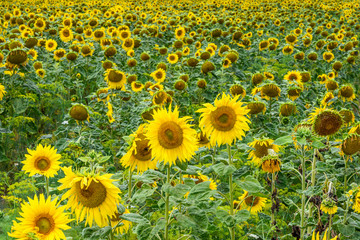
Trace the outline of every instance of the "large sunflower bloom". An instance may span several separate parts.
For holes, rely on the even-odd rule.
[[[174,111],[163,109],[155,110],[153,116],[154,120],[149,122],[148,131],[146,135],[149,140],[150,147],[155,161],[164,161],[164,164],[169,163],[171,165],[175,163],[178,158],[181,161],[185,161],[189,159],[194,155],[196,150],[198,149],[196,135],[196,130],[192,129],[188,123],[191,119],[191,117],[185,117],[179,118],[179,112],[177,106]]]
[[[130,148],[126,154],[122,157],[120,161],[124,167],[130,167],[131,171],[132,171],[136,168],[138,172],[143,172],[149,169],[155,169],[157,162],[152,160],[152,156],[151,151],[149,144],[149,140],[147,139],[145,135],[147,131],[146,129],[146,125],[142,124],[134,134],[130,135],[134,139]]]
[[[20,224],[14,221],[12,226],[11,233],[8,233],[9,236],[19,239],[33,239],[28,237],[32,234],[38,238],[35,239],[43,240],[66,239],[63,230],[71,229],[67,224],[71,221],[64,212],[65,207],[58,207],[57,198],[52,201],[50,196],[46,201],[42,193],[39,198],[35,195],[33,200],[29,198],[29,203],[25,203],[21,205],[22,212],[19,214],[23,217],[17,219],[20,220]]]
[[[36,148],[36,150],[27,149],[29,154],[25,154],[26,160],[22,161],[24,165],[22,169],[26,172],[28,172],[30,176],[37,174],[43,175],[47,177],[54,177],[57,173],[60,168],[59,164],[62,163],[58,160],[61,158],[61,154],[57,154],[57,150],[50,146],[42,146],[40,143]]]
[[[82,221],[86,218],[85,225],[89,225],[91,227],[94,221],[100,227],[105,227],[108,223],[108,217],[111,217],[116,209],[120,199],[119,195],[120,191],[112,182],[116,180],[110,179],[113,174],[104,174],[106,175],[83,173],[74,173],[71,169],[71,167],[65,167],[63,170],[66,176],[58,181],[63,184],[57,189],[61,190],[70,188],[63,196],[62,199],[68,199],[67,206],[71,208],[72,212],[75,212],[77,221]]]
[[[247,117],[249,110],[245,107],[242,106],[242,102],[238,102],[239,95],[231,99],[230,95],[223,94],[221,99],[216,98],[214,102],[214,106],[208,103],[204,104],[205,108],[200,109],[197,111],[202,113],[200,117],[200,127],[205,134],[210,137],[210,141],[211,145],[215,145],[217,143],[218,145],[227,144],[232,144],[237,138],[241,140],[244,135],[245,137],[245,131],[248,131],[250,129],[248,124],[250,121]]]
[[[244,190],[244,194],[243,195],[239,197],[240,202],[242,202],[241,205],[241,209],[245,209],[249,211],[251,212],[249,213],[255,214],[261,211],[262,211],[265,206],[267,199],[262,197],[254,196],[249,196],[249,194],[248,192]]]

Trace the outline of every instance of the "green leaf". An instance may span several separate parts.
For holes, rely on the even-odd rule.
[[[140,215],[136,213],[129,213],[127,214],[120,215],[120,219],[121,217],[122,219],[136,223],[146,223],[149,221]]]
[[[250,212],[247,210],[239,210],[241,211],[237,211],[235,215],[235,219],[237,223],[238,224],[239,224],[246,221],[250,218]]]
[[[171,187],[169,190],[171,196],[179,199],[183,199],[185,194],[190,191],[191,187],[187,185],[182,184],[178,184],[174,187]]]
[[[185,228],[196,228],[197,226],[196,222],[195,222],[189,217],[181,214],[177,214],[179,215],[176,215],[176,219],[179,225]]]
[[[99,163],[103,163],[107,161],[112,157],[110,156],[102,156],[104,157],[100,157],[97,161]]]
[[[236,171],[236,167],[235,167],[231,165],[226,165],[223,163],[219,163],[217,164],[212,166],[213,170],[220,176],[226,176],[231,174]]]
[[[326,145],[319,141],[314,141],[312,144],[313,147],[316,148],[321,149],[326,147]]]
[[[229,212],[221,209],[218,209],[216,212],[216,217],[224,224],[228,227],[231,227],[235,226],[235,222],[236,223],[233,217],[233,216],[230,215]]]
[[[136,235],[137,233],[137,239],[142,240],[148,240],[150,239],[149,236],[152,230],[152,228],[150,224],[148,223],[142,223],[138,225],[137,226],[135,230]],[[126,215],[128,215],[127,213]]]
[[[188,198],[188,200],[196,201],[209,200],[212,194],[212,191],[209,186],[210,186],[210,182],[208,181],[207,181],[195,185],[190,191]]]
[[[289,136],[284,136],[276,139],[273,144],[278,145],[285,145],[289,144],[293,142],[292,136],[291,136],[287,135]]]
[[[338,224],[338,229],[341,234],[347,237],[349,237],[355,233],[355,227],[350,225]]]
[[[155,189],[154,188],[150,188],[150,186],[146,185],[142,185],[145,187],[143,187],[139,190],[133,195],[132,200],[138,202],[136,203],[141,203],[145,202],[148,197],[152,196],[152,195],[155,191]]]
[[[206,229],[208,226],[208,218],[204,210],[201,209],[196,207],[189,207],[188,210],[189,217],[196,223],[197,227],[199,227],[203,229]]]
[[[238,186],[247,191],[250,193],[258,193],[264,188],[260,185],[259,181],[252,176],[251,177],[250,175],[245,177],[244,181],[240,181],[238,180],[235,182],[239,185]]]

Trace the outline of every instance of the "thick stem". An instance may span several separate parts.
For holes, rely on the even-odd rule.
[[[276,205],[275,204],[275,200],[273,195],[275,190],[275,173],[272,173],[271,188],[271,196],[272,206]],[[275,218],[275,210],[271,212],[271,225],[274,224]]]
[[[314,153],[312,164],[311,181],[311,186],[313,186],[314,188],[316,181],[316,154],[318,150],[315,150]],[[312,204],[309,204],[309,218],[312,217],[313,213]],[[310,228],[312,227],[308,227],[308,233],[310,234],[312,229]]]
[[[168,240],[168,234],[169,218],[169,194],[170,193],[166,192],[165,203],[165,221],[166,219],[165,227],[164,240]],[[170,166],[168,163],[167,170],[167,184],[170,184]]]
[[[330,240],[331,236],[331,232],[332,222],[332,214],[330,214],[329,225],[327,237],[327,238],[325,239]]]
[[[234,215],[234,211],[233,196],[233,179],[232,174],[230,174],[229,179],[229,191],[230,199],[229,197],[230,211],[230,215]],[[227,145],[228,150],[229,162],[229,166],[233,165],[231,153],[231,150],[230,145]],[[236,228],[233,227],[229,228],[229,229],[231,237],[231,240],[235,240],[235,229]]]
[[[302,168],[302,179],[301,177],[302,185],[302,190],[301,207],[301,226],[300,224],[301,232],[301,240],[304,240],[305,231],[304,227],[305,223],[305,203],[306,197],[304,191],[305,193],[305,177],[306,179],[305,170],[306,170],[305,163],[305,156],[302,156],[301,162]]]
[[[49,190],[49,178],[47,177],[45,177],[46,189],[46,193],[47,199],[50,195]]]
[[[130,167],[129,170],[129,174],[128,189],[128,196],[129,200],[131,199],[132,191],[132,171]]]
[[[344,159],[345,161],[344,176],[344,194],[347,190],[347,179],[348,181],[347,176],[347,165],[348,161],[345,157]]]

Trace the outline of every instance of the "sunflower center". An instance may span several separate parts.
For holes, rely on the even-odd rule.
[[[38,228],[39,233],[46,235],[53,230],[54,226],[54,220],[49,216],[42,216],[36,221],[36,225]]]
[[[255,149],[254,153],[256,157],[261,158],[267,155],[268,155],[268,149],[271,149],[271,145],[267,146],[266,144],[263,145],[257,144],[254,147]]]
[[[95,208],[99,206],[105,201],[107,194],[106,188],[105,187],[102,183],[98,182],[96,182],[93,180],[89,186],[82,188],[81,189],[80,181],[76,183],[76,190],[78,199],[84,207]]]
[[[342,94],[340,95],[346,98],[350,98],[353,94],[353,89],[348,87],[344,87],[346,88],[341,89],[340,93]]]
[[[257,197],[251,196],[247,196],[245,199],[245,201],[246,205],[251,206],[256,206],[259,202],[259,198]]]
[[[35,168],[40,169],[38,170],[44,171],[50,168],[50,162],[48,158],[42,156],[38,158],[35,161]]]
[[[114,82],[120,82],[123,78],[123,74],[121,73],[116,72],[115,70],[111,70],[108,76],[109,81]]]
[[[156,75],[156,78],[161,79],[162,77],[162,72],[158,71],[160,72],[158,72],[154,75]]]
[[[149,140],[145,139],[145,135],[141,134],[138,135],[138,137],[142,140],[139,140],[135,142],[136,146],[136,153],[135,155],[135,150],[133,151],[133,155],[137,160],[142,161],[147,161],[151,160],[151,150],[149,147]]]
[[[220,106],[222,107],[218,107],[215,111],[211,112],[211,121],[214,128],[220,131],[228,131],[232,130],[236,122],[236,114],[234,110],[230,107],[226,106]]]
[[[183,140],[183,132],[180,126],[176,123],[172,121],[170,121],[163,123],[159,128],[158,132],[158,136],[159,144],[166,149],[172,149],[178,147],[182,144]]]

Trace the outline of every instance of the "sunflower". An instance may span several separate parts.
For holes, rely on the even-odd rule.
[[[36,50],[35,49],[31,49],[26,53],[31,56],[32,56],[32,60],[37,60],[38,54]]]
[[[129,39],[125,39],[122,45],[122,48],[127,52],[131,51],[134,47],[134,40],[131,38],[127,38]]]
[[[104,38],[105,38],[105,33],[103,29],[98,29],[94,31],[92,37],[93,35],[93,39],[96,41],[99,41]]]
[[[60,37],[60,39],[64,42],[68,42],[72,40],[73,38],[73,34],[70,28],[64,27],[66,28],[61,29],[59,33]]]
[[[117,228],[115,230],[115,232],[118,234],[123,234],[128,232],[132,225],[132,222],[120,218],[120,216],[125,214],[125,215],[130,213],[131,212],[127,209],[125,209],[123,213],[119,213],[119,211],[117,211],[112,215],[110,219],[111,223],[111,227],[114,229],[115,226]]]
[[[167,59],[170,64],[174,64],[178,62],[178,58],[179,58],[177,54],[169,54],[167,58]]]
[[[298,71],[290,71],[284,76],[284,80],[288,80],[289,82],[293,82],[302,83],[302,77],[300,72]]]
[[[262,51],[268,48],[269,46],[269,41],[268,40],[264,40],[260,42],[259,45],[259,51]]]
[[[6,93],[5,88],[0,82],[0,100],[2,100],[4,96],[7,92]]]
[[[251,80],[253,85],[256,86],[263,82],[265,80],[265,76],[263,74],[259,73],[255,73],[252,77],[252,79]]]
[[[246,92],[244,88],[239,84],[235,84],[233,85],[232,85],[230,89],[230,93],[232,96],[233,97],[237,96],[238,95],[242,96],[240,97],[244,97],[246,96]]]
[[[332,110],[323,108],[318,108],[311,114],[311,118],[310,120],[313,124],[313,130],[317,135],[322,136],[330,136],[338,132],[342,126],[343,122],[342,118],[337,111]]]
[[[262,163],[261,164],[263,171],[270,173],[274,173],[280,171],[280,167],[281,163],[280,159],[275,155],[269,154],[261,159]]]
[[[155,105],[160,105],[160,106],[166,103],[167,99],[168,96],[166,92],[162,90],[160,90],[156,92],[153,96],[152,103]]]
[[[323,55],[323,59],[328,62],[330,62],[335,58],[333,53],[331,52],[324,52]]]
[[[229,68],[231,65],[231,60],[230,60],[227,58],[223,60],[223,68]]]
[[[353,202],[353,206],[352,207],[355,212],[360,213],[360,192],[358,188],[356,191],[350,190],[349,193],[349,195],[353,198],[349,201]]]
[[[54,177],[57,173],[60,168],[59,164],[62,164],[59,160],[62,156],[59,154],[57,154],[57,150],[50,146],[42,146],[40,143],[36,148],[36,150],[27,149],[29,154],[25,154],[26,160],[22,161],[24,165],[22,170],[28,173],[30,177],[36,174],[40,174],[49,177]]]
[[[125,88],[124,86],[126,82],[126,77],[125,73],[117,70],[111,69],[107,69],[104,75],[105,75],[105,80],[108,84],[110,88],[117,89],[125,90]]]
[[[43,194],[40,194],[39,199],[35,194],[34,199],[28,198],[28,203],[21,204],[21,218],[18,217],[19,223],[13,221],[13,225],[11,229],[11,233],[8,233],[9,236],[19,239],[34,239],[29,237],[32,235],[37,239],[42,240],[63,239],[67,239],[66,238],[63,231],[71,228],[67,225],[71,221],[65,213],[64,214],[65,207],[60,207],[56,197],[52,202],[51,197],[45,198]]]
[[[108,217],[111,217],[116,209],[120,199],[120,191],[112,182],[116,180],[110,178],[113,174],[107,174],[103,175],[91,173],[74,173],[70,167],[62,168],[66,176],[58,181],[62,185],[57,189],[61,190],[67,189],[69,190],[62,196],[62,200],[67,199],[67,207],[71,208],[71,211],[75,213],[77,221],[83,221],[86,216],[85,226],[88,225],[91,227],[94,221],[100,227],[105,227],[108,223]]]
[[[360,134],[360,123],[359,122],[355,124],[355,126],[350,129],[349,134],[354,133],[358,134],[359,136]]]
[[[149,140],[149,144],[155,161],[164,161],[164,164],[169,163],[170,167],[178,159],[181,161],[185,161],[191,158],[195,153],[198,148],[196,144],[196,132],[187,122],[192,119],[189,117],[185,117],[179,118],[179,112],[177,106],[173,112],[169,109],[169,111],[163,108],[154,111],[153,116],[154,120],[149,122],[148,131],[146,136]]]
[[[84,105],[80,104],[76,104],[72,106],[69,112],[69,114],[71,117],[77,121],[83,121],[87,120],[88,121],[90,120],[90,116],[87,109]]]
[[[249,114],[254,115],[259,114],[261,112],[265,113],[266,109],[266,104],[262,102],[258,101],[252,101],[254,102],[249,102],[246,106],[246,107],[249,111]]]
[[[338,208],[336,205],[336,202],[333,200],[328,198],[328,199],[323,200],[321,203],[320,210],[327,214],[332,215],[336,213]]]
[[[217,189],[217,185],[215,181],[207,176],[200,173],[197,173],[197,175],[186,175],[188,174],[183,175],[183,178],[186,178],[193,179],[196,185],[197,184],[204,182],[210,182],[209,188],[212,190],[216,190]],[[190,192],[187,192],[184,196],[186,199]]]
[[[289,102],[281,104],[279,111],[281,116],[287,117],[293,115],[297,112],[297,108],[295,104],[291,102]]]
[[[273,144],[274,140],[270,139],[253,139],[255,140],[250,143],[248,145],[254,149],[250,151],[248,159],[251,159],[254,164],[259,165],[262,163],[262,158],[268,155],[268,151],[271,149],[275,152],[277,153],[280,150],[278,145]]]
[[[291,55],[293,52],[294,47],[291,45],[287,45],[283,47],[282,52],[284,55]]]
[[[139,126],[139,129],[131,135],[129,136],[133,138],[133,140],[130,147],[128,151],[120,160],[120,161],[124,167],[130,167],[131,172],[136,168],[138,172],[143,172],[149,169],[155,169],[156,167],[157,161],[152,161],[152,151],[150,148],[149,141],[146,137],[147,129],[147,125],[143,124]]]
[[[175,31],[175,35],[176,39],[180,39],[184,38],[186,31],[184,27],[178,27]]]
[[[339,111],[339,113],[342,117],[345,125],[349,125],[352,124],[355,120],[355,116],[353,112],[353,111],[347,109],[343,109]]]
[[[201,131],[200,130],[197,134],[197,142],[199,147],[207,147],[209,150],[211,146],[209,138]]]
[[[354,133],[352,133],[342,141],[342,143],[340,147],[340,154],[350,156],[359,152],[360,150],[360,136]]]
[[[339,87],[338,83],[334,80],[330,80],[330,79],[326,81],[325,86],[326,87],[328,91],[333,91],[335,90]]]
[[[299,98],[300,95],[303,89],[299,87],[290,87],[287,92],[288,96],[288,98],[292,100],[293,101],[294,101],[298,98]]]
[[[166,77],[166,72],[161,68],[158,69],[150,74],[151,78],[152,76],[155,81],[160,83],[164,81]]]
[[[109,102],[107,102],[107,104],[108,110],[106,114],[108,117],[109,123],[111,123],[115,121],[115,119],[113,117],[113,108],[111,103]]]
[[[54,58],[56,61],[60,61],[61,59],[61,58],[65,57],[66,51],[63,49],[58,49],[54,51]]]
[[[250,213],[255,214],[262,211],[265,206],[267,199],[262,197],[256,196],[251,196],[245,189],[243,195],[239,197],[239,199],[241,203],[240,208],[243,209],[250,211]]]
[[[57,42],[55,40],[51,39],[47,40],[46,39],[45,48],[46,50],[50,52],[54,51],[57,47]]]
[[[321,105],[325,106],[329,106],[335,101],[331,101],[334,97],[334,96],[332,92],[327,92],[323,98],[321,102]]]
[[[342,99],[345,103],[345,101],[350,101],[354,100],[356,96],[355,97],[354,89],[351,85],[347,84],[348,85],[345,85],[340,88],[338,93],[338,97]]]
[[[6,67],[10,69],[13,69],[14,67],[25,66],[28,62],[28,57],[27,52],[21,49],[14,49],[9,52],[6,59]]]
[[[277,84],[273,83],[267,83],[261,87],[261,97],[266,99],[267,100],[271,100],[272,98],[276,98],[276,99],[280,96],[281,90],[278,86]]]
[[[144,87],[144,85],[140,82],[136,81],[132,81],[134,82],[131,82],[131,85],[132,91],[136,92],[140,92]]]
[[[200,117],[200,126],[201,130],[205,132],[207,136],[210,136],[211,145],[215,145],[217,143],[219,146],[223,144],[231,144],[237,139],[241,140],[244,135],[245,137],[245,131],[248,131],[250,129],[248,124],[250,121],[247,117],[249,110],[245,107],[242,106],[242,102],[238,102],[239,95],[233,98],[229,95],[223,93],[222,98],[218,99],[219,95],[215,100],[214,105],[208,103],[204,105],[205,107],[196,111],[202,113]]]

